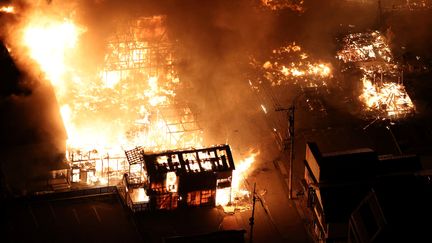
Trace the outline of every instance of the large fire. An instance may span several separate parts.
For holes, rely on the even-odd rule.
[[[83,44],[81,37],[88,29],[78,24],[73,18],[54,15],[40,11],[26,13],[18,28],[14,28],[14,36],[20,40],[15,53],[21,53],[25,49],[27,55],[37,64],[35,70],[40,70],[46,80],[50,81],[54,89],[68,136],[67,144],[68,158],[72,167],[72,182],[93,185],[114,185],[127,170],[127,162],[124,153],[125,149],[140,146],[148,150],[162,150],[203,146],[203,133],[197,122],[194,114],[185,101],[176,96],[177,89],[183,88],[174,66],[174,42],[165,35],[165,16],[141,17],[129,20],[126,24],[113,29],[112,36],[106,40],[106,53],[100,66],[96,68],[93,74],[83,71],[78,62],[88,54],[80,53]],[[233,185],[229,194],[221,191],[217,195],[217,205],[225,205],[248,193],[240,185],[246,172],[253,162],[256,154],[252,154],[249,158],[237,164],[237,169],[234,173]],[[85,181],[79,176],[80,170],[87,171]]]
[[[343,47],[337,54],[337,58],[345,63],[354,63],[363,73],[362,83],[363,85],[362,93],[359,98],[363,101],[367,109],[378,114],[378,116],[382,115],[394,118],[401,117],[414,111],[414,106],[404,87],[402,82],[403,78],[399,67],[394,60],[392,53],[385,37],[377,30],[372,32],[358,33],[350,34],[342,39]]]
[[[29,50],[30,56],[36,61],[46,77],[55,87],[57,98],[61,107],[61,112],[68,135],[68,145],[70,149],[91,150],[95,149],[102,153],[111,152],[121,146],[125,148],[141,145],[153,149],[171,149],[180,145],[178,139],[183,134],[168,136],[170,128],[174,132],[183,132],[170,126],[169,122],[164,115],[163,108],[172,106],[175,102],[175,90],[179,82],[178,78],[174,72],[154,74],[148,71],[143,60],[150,59],[147,49],[150,49],[149,43],[143,42],[135,36],[116,43],[110,41],[107,48],[110,53],[106,54],[104,66],[99,73],[92,76],[82,75],[77,65],[73,62],[73,58],[80,58],[75,55],[78,46],[79,38],[85,29],[77,26],[72,20],[41,19],[37,18],[29,20],[29,24],[24,28],[23,43]],[[184,136],[181,146],[199,146],[201,141],[195,136],[190,137]],[[137,21],[145,21],[162,25],[163,18],[157,17],[145,19],[138,19]],[[191,115],[185,106],[181,115]],[[130,44],[135,41],[135,50]],[[137,70],[135,65],[142,65]],[[113,61],[113,56],[118,58]]]
[[[80,34],[83,30],[78,27],[70,20],[55,20],[50,18],[38,17],[34,20],[31,20],[24,30],[23,40],[24,44],[29,50],[30,57],[38,63],[41,69],[45,74],[47,79],[50,80],[54,87],[57,89],[63,88],[67,72],[72,70],[66,70],[69,68],[67,60],[75,48]]]

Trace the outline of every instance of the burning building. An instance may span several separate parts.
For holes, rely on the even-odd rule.
[[[300,45],[294,42],[273,50],[268,60],[263,61],[252,59],[251,64],[258,75],[254,83],[259,84],[263,82],[271,84],[271,86],[278,86],[294,84],[304,87],[315,87],[326,86],[328,81],[332,78],[332,68],[330,63],[322,62],[314,60]]]
[[[379,117],[380,116],[395,118],[403,117],[414,112],[414,106],[410,98],[405,89],[403,82],[403,73],[395,60],[385,37],[378,31],[372,31],[370,32],[349,34],[342,39],[342,48],[337,54],[337,58],[349,67],[344,70],[345,71],[352,69],[358,69],[363,73],[362,82],[363,86],[362,93],[359,98],[364,104],[367,110]]]
[[[172,150],[160,152],[146,152],[141,148],[137,148],[125,152],[130,166],[129,172],[124,175],[123,182],[120,190],[120,194],[128,206],[134,211],[165,210],[170,210],[183,207],[216,206],[216,194],[223,193],[227,188],[230,189],[235,166],[229,145],[220,145],[211,147],[198,149],[178,150]]]
[[[90,53],[98,61],[90,62],[85,58],[85,34],[92,29],[79,21],[77,15],[58,14],[55,10],[59,7],[70,8],[57,2],[48,4],[43,3],[13,10],[13,16],[17,18],[7,39],[8,47],[30,73],[34,73],[53,91],[58,109],[64,124],[65,136],[63,142],[61,161],[67,161],[67,166],[52,171],[50,181],[63,181],[42,189],[50,192],[110,186],[125,185],[125,199],[128,203],[133,202],[150,209],[172,209],[182,206],[225,205],[250,193],[239,188],[242,176],[253,163],[255,154],[245,160],[244,166],[240,163],[239,170],[235,172],[231,151],[228,146],[209,147],[205,149],[189,149],[203,147],[204,134],[199,124],[196,111],[190,103],[188,95],[189,82],[180,79],[176,66],[178,62],[177,41],[167,30],[167,15],[136,15],[122,16],[112,21],[112,28],[101,36],[95,32],[100,52]],[[170,165],[169,160],[183,163],[174,168],[168,166],[162,169],[164,163]],[[166,188],[167,181],[175,184]],[[137,160],[130,159],[133,154],[137,156]],[[152,155],[146,151],[154,151]]]
[[[178,76],[174,67],[174,43],[168,39],[164,25],[165,16],[154,16],[152,17],[141,17],[119,23],[118,29],[108,38],[103,67],[99,74],[101,80],[91,83],[92,88],[84,90],[85,94],[75,93],[74,99],[80,102],[74,102],[70,98],[64,105],[67,124],[70,133],[68,157],[72,164],[73,168],[72,182],[83,182],[89,184],[108,184],[120,181],[124,173],[133,164],[128,164],[122,149],[139,145],[152,151],[199,146],[202,142],[202,131],[192,110],[184,99],[177,98],[175,91],[181,84]],[[92,134],[88,141],[93,144],[83,144],[82,138],[87,136],[86,131],[98,131],[102,133]],[[108,130],[102,130],[96,129],[98,125],[107,126]],[[107,122],[101,122],[98,117],[107,117]],[[109,110],[118,111],[117,115],[113,116]]]

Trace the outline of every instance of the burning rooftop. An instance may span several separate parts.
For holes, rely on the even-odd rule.
[[[230,147],[225,145],[206,148],[183,150],[176,150],[150,153],[138,148],[125,152],[130,165],[130,170],[123,180],[124,189],[121,194],[133,211],[142,210],[174,209],[178,207],[210,205],[214,206],[218,203],[217,198],[226,197],[231,201],[230,196],[226,189],[231,190],[232,172],[235,167]],[[136,190],[142,190],[144,194],[141,198],[134,200],[134,194]]]
[[[346,64],[351,63],[357,68],[361,70],[363,74],[362,82],[363,84],[363,91],[359,98],[363,101],[367,110],[372,112],[378,116],[382,116],[386,117],[395,118],[403,117],[410,114],[414,111],[414,106],[403,84],[403,74],[401,69],[395,61],[386,38],[378,31],[372,31],[368,32],[349,34],[342,39],[342,48],[337,54],[337,58]]]

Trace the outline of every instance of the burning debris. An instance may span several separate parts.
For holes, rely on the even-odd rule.
[[[406,92],[405,88],[402,82],[403,77],[399,67],[395,61],[389,46],[384,36],[378,31],[350,34],[342,39],[343,48],[337,53],[337,58],[344,63],[352,63],[357,68],[361,70],[363,74],[362,82],[363,86],[362,93],[359,98],[363,101],[368,111],[372,111],[379,116],[385,116],[395,118],[409,114],[414,111],[414,106],[410,98]]]
[[[424,10],[431,9],[432,7],[432,2],[429,0],[406,0],[405,3],[402,3],[402,1],[398,4],[392,4],[391,8],[390,6],[389,9],[390,10],[394,11],[401,10],[408,10],[412,11],[419,10]]]
[[[384,36],[378,31],[372,31],[374,32],[358,33],[350,34],[342,39],[343,49],[337,52],[337,58],[345,63],[352,62],[379,61],[387,62],[388,63],[392,62],[393,58],[391,51],[386,41]]]
[[[397,117],[403,114],[408,114],[413,111],[414,107],[411,100],[407,94],[402,84],[393,82],[380,82],[377,86],[376,80],[375,82],[370,80],[365,76],[363,78],[363,93],[360,97],[361,100],[365,102],[367,106],[371,109],[380,109],[385,110],[389,117]]]
[[[326,81],[333,77],[332,76],[331,65],[328,63],[311,61],[310,55],[302,51],[301,47],[294,42],[285,46],[272,51],[272,55],[269,60],[262,62],[252,59],[251,64],[262,76],[258,78],[259,80],[263,79],[270,83],[273,86],[286,85],[291,83],[300,85],[301,86],[312,87],[325,86],[327,85]]]
[[[251,72],[253,76],[249,80],[250,87],[256,95],[260,103],[260,107],[267,119],[274,135],[276,140],[281,148],[284,146],[284,134],[286,129],[282,124],[286,123],[276,114],[276,110],[281,108],[280,99],[287,97],[286,90],[280,87],[300,88],[303,94],[314,92],[318,93],[320,88],[328,91],[328,83],[333,77],[331,63],[314,60],[307,52],[303,51],[301,46],[293,42],[277,49],[272,50],[271,56],[266,60],[259,61],[253,58],[250,63],[253,70]],[[318,110],[324,113],[326,112],[320,100],[306,98],[310,110]],[[318,103],[320,107],[314,105]]]
[[[279,10],[288,9],[297,12],[301,13],[305,12],[304,4],[304,0],[260,0],[262,6],[266,8],[274,11]]]

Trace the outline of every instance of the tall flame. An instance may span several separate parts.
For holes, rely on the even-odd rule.
[[[30,57],[38,63],[41,69],[45,74],[47,79],[51,81],[54,86],[58,88],[64,85],[65,75],[68,71],[73,71],[68,69],[67,57],[72,54],[76,45],[79,36],[83,31],[83,29],[79,28],[70,19],[60,20],[56,20],[48,18],[40,17],[37,19],[31,20],[24,30],[23,41],[24,44],[29,50]]]
[[[233,171],[231,188],[222,189],[218,189],[216,193],[216,205],[223,206],[225,211],[230,211],[243,208],[248,208],[249,202],[242,202],[241,200],[249,196],[250,193],[246,185],[243,183],[248,175],[253,164],[256,160],[256,158],[260,153],[255,151],[255,153],[251,153],[244,159],[236,163],[236,169]]]

